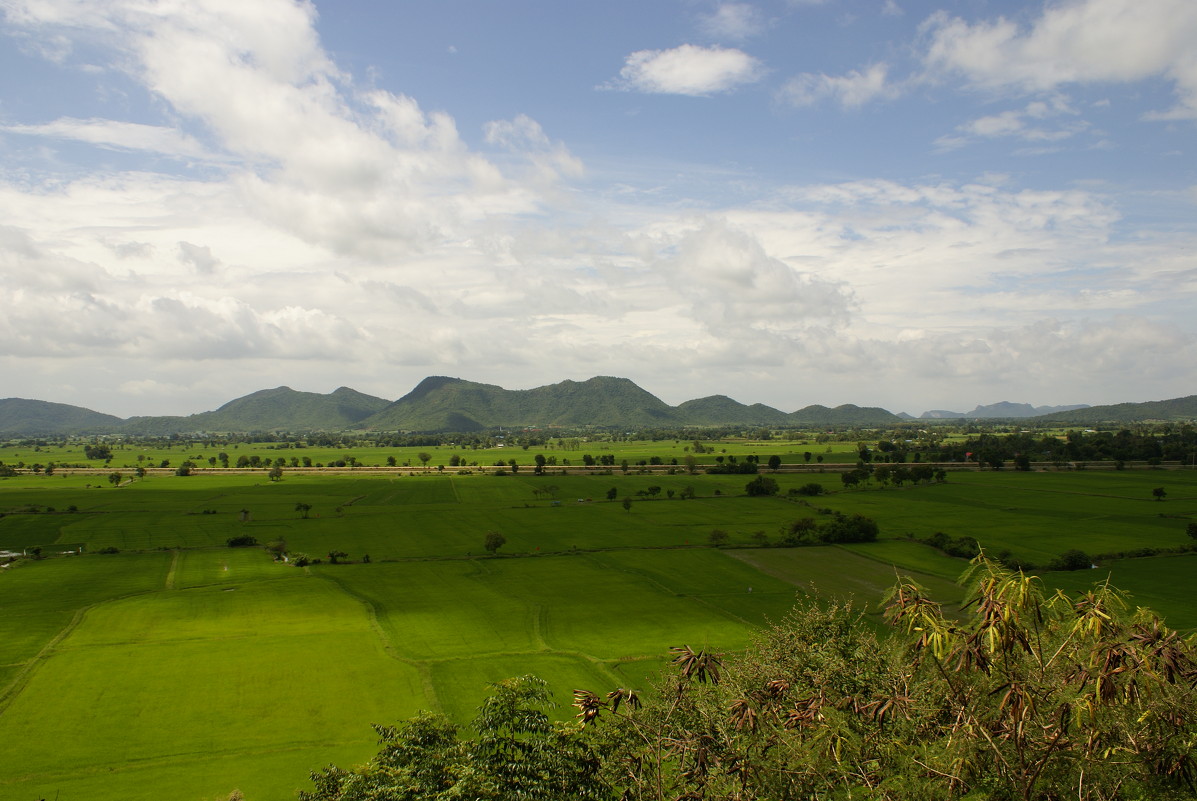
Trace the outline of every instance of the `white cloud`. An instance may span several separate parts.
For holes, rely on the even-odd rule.
[[[552,183],[562,176],[576,178],[583,175],[584,167],[581,161],[572,155],[561,142],[551,142],[538,122],[522,114],[511,120],[493,121],[486,123],[484,130],[486,142],[503,147],[512,152],[525,156],[534,167],[540,180],[546,183]]]
[[[178,257],[181,262],[192,265],[201,274],[211,274],[221,262],[212,255],[210,247],[200,246],[181,240],[178,244]]]
[[[867,67],[863,72],[852,71],[842,76],[806,73],[793,77],[783,86],[778,95],[780,101],[796,106],[811,106],[829,98],[845,107],[854,108],[877,99],[891,99],[901,94],[901,88],[888,80],[888,65],[880,63]]]
[[[1024,141],[1040,143],[1055,142],[1070,138],[1085,131],[1090,126],[1084,120],[1076,119],[1077,112],[1062,98],[1057,96],[1047,100],[1036,100],[1017,110],[1010,110],[976,119],[956,127],[956,134],[942,137],[935,142],[942,149],[951,149],[979,139],[1011,137]]]
[[[767,28],[767,22],[763,13],[759,8],[748,3],[736,2],[725,2],[718,4],[712,12],[700,15],[700,23],[705,33],[716,38],[725,38],[741,41],[761,34]]]
[[[80,119],[64,117],[49,123],[34,125],[10,125],[0,127],[0,131],[19,134],[73,140],[110,148],[152,152],[183,158],[209,160],[215,158],[197,140],[173,128],[100,119]]]
[[[395,92],[356,89],[318,44],[310,5],[272,0],[145,5],[138,0],[76,3],[10,3],[33,37],[86,42],[89,55],[141,82],[168,120],[156,126],[64,117],[21,133],[200,159],[200,141],[226,160],[202,179],[149,171],[99,172],[85,178],[7,173],[0,177],[0,304],[0,375],[27,394],[78,403],[65,388],[88,386],[88,403],[116,413],[203,410],[244,391],[285,383],[326,391],[341,384],[395,398],[432,371],[510,386],[600,374],[627,375],[678,403],[700,385],[791,410],[810,403],[879,402],[916,395],[950,407],[939,379],[962,376],[972,404],[991,401],[995,377],[1019,400],[1091,401],[1102,385],[1089,366],[1129,370],[1137,351],[1144,355],[1144,392],[1181,383],[1174,370],[1195,356],[1192,331],[1157,323],[1161,306],[1197,301],[1193,230],[1135,232],[1099,185],[1060,191],[1022,191],[1015,179],[893,181],[865,180],[794,186],[739,209],[730,201],[698,217],[684,199],[573,190],[582,163],[528,115],[493,121],[484,126],[486,155],[470,150],[449,114],[426,112],[415,99]],[[761,77],[764,67],[742,51],[689,46],[630,58],[620,88],[697,95],[727,91]],[[1074,133],[1081,120],[1056,91],[1037,90],[1032,102],[965,122],[952,135],[968,141],[998,137],[1041,144]],[[849,107],[896,96],[908,86],[879,64],[844,76],[802,75],[788,89],[790,103],[833,101]],[[125,406],[132,392],[146,400],[139,410]]]
[[[1081,0],[1049,5],[1026,27],[1002,17],[973,24],[939,11],[922,26],[927,40],[924,61],[930,73],[959,73],[979,88],[1038,93],[1073,83],[1127,83],[1160,76],[1175,83],[1179,103],[1161,116],[1197,118],[1197,52],[1192,45],[1197,39],[1197,5],[1187,0]]]
[[[609,87],[654,94],[677,94],[689,96],[703,96],[730,91],[740,86],[758,81],[765,72],[761,62],[738,49],[717,47],[706,47],[687,44],[668,50],[644,50],[635,52],[628,56],[617,81]]]
[[[835,327],[847,322],[853,301],[843,285],[804,273],[769,255],[755,237],[720,220],[707,220],[694,230],[685,232],[667,248],[673,254],[660,263],[668,285],[675,287],[691,306],[690,314],[712,334],[739,339],[749,332],[767,332],[789,340],[798,333],[815,328]]]

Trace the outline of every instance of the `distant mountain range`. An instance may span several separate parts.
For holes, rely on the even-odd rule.
[[[798,426],[880,426],[914,419],[875,407],[811,405],[790,413],[760,404],[746,405],[719,394],[670,406],[626,378],[596,377],[582,382],[566,381],[525,391],[434,375],[420,382],[410,393],[393,402],[342,387],[329,394],[302,392],[283,387],[258,391],[224,404],[216,410],[186,416],[134,417],[125,419],[66,404],[14,398],[0,400],[0,433],[21,436],[90,433],[166,435],[175,433],[273,431],[370,431],[465,432],[497,427],[573,427],[632,428],[731,425],[773,427]],[[1038,407],[1006,402],[978,407],[971,412],[929,411],[919,419],[1033,418],[1062,424],[1197,419],[1197,395],[1176,400],[1109,406]]]
[[[970,412],[957,412],[942,410],[931,410],[923,413],[919,419],[942,419],[965,418],[971,419],[986,418],[1029,418],[1075,410],[1092,408],[1084,404],[1061,406],[1042,406],[1036,407],[1029,404],[1003,401],[998,403],[986,405],[979,405]]]

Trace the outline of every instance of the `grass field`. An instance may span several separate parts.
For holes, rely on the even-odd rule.
[[[812,437],[793,440],[732,440],[703,442],[704,453],[696,453],[690,440],[630,441],[548,439],[546,445],[526,448],[507,446],[478,448],[447,445],[427,446],[296,447],[289,443],[245,443],[218,445],[201,440],[146,446],[115,444],[109,461],[87,458],[83,443],[30,445],[0,444],[0,463],[75,465],[128,471],[137,467],[156,467],[167,461],[173,468],[189,460],[201,468],[220,467],[220,454],[227,454],[229,465],[235,465],[242,456],[273,464],[282,457],[286,466],[323,465],[345,462],[371,467],[388,465],[391,457],[399,467],[432,468],[448,466],[454,455],[465,465],[492,467],[514,460],[521,466],[531,466],[538,452],[558,464],[582,465],[583,455],[615,457],[616,466],[626,459],[632,465],[658,457],[667,465],[676,459],[678,464],[691,454],[699,464],[714,464],[717,456],[756,456],[763,464],[774,454],[787,463],[804,463],[804,453],[811,452],[813,465],[821,455],[826,462],[854,462],[858,456],[855,442],[815,443]],[[426,463],[419,457],[422,452],[430,457]]]
[[[608,476],[350,476],[213,474],[188,478],[156,476],[114,487],[88,476],[23,476],[0,481],[0,549],[85,553],[20,563],[0,573],[0,734],[13,769],[0,776],[0,799],[224,799],[235,786],[255,801],[292,798],[311,768],[363,759],[374,750],[370,722],[390,722],[430,708],[467,721],[491,681],[531,672],[551,682],[567,718],[572,688],[647,687],[675,644],[735,652],[761,624],[784,616],[799,596],[850,597],[875,617],[880,598],[899,573],[913,578],[950,606],[962,596],[954,581],[966,564],[913,541],[936,531],[977,537],[991,552],[1004,548],[1040,563],[1071,547],[1095,552],[1187,545],[1186,524],[1197,517],[1197,474],[1187,472],[953,473],[943,485],[838,491],[802,502],[744,496],[745,476],[615,474]],[[1197,576],[1197,556],[1110,560],[1100,570],[1042,574],[1047,587],[1077,591],[1106,576],[1180,627],[1197,628],[1197,612],[1186,591]],[[865,514],[878,520],[883,535],[875,544],[789,549],[754,547],[798,517],[819,516],[818,508]],[[245,534],[326,560],[303,569],[275,562],[260,548],[225,548],[227,538]],[[494,559],[483,554],[485,532],[500,531],[508,540]],[[813,480],[811,475],[778,474],[782,492]],[[729,532],[728,548],[708,547],[712,529]],[[327,564],[332,550],[348,552],[350,564]],[[829,489],[839,490],[838,475],[814,475]],[[1168,490],[1164,503],[1151,497],[1157,485]]]

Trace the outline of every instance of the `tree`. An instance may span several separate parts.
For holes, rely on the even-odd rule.
[[[113,472],[108,475],[108,481],[112,486],[116,487],[122,482],[123,478],[122,474],[119,472]]]
[[[94,444],[84,445],[84,454],[87,459],[91,461],[111,461],[112,455],[110,446],[104,444],[96,443]]]
[[[425,469],[427,469],[427,465],[431,458],[431,454],[424,452],[419,452],[417,455],[423,465]]]
[[[625,511],[630,513],[632,506],[632,502],[630,498],[625,497],[622,502],[622,506]]]
[[[270,480],[275,482],[281,480],[283,473],[283,469],[276,464],[268,473]]]
[[[489,553],[493,555],[506,543],[506,539],[500,532],[490,531],[485,535],[484,542],[484,549]]]
[[[719,547],[727,543],[729,539],[729,533],[720,529],[713,529],[708,538],[711,545]]]
[[[1048,570],[1073,571],[1092,568],[1092,561],[1089,555],[1078,549],[1071,549],[1064,552],[1050,562],[1048,566]]]
[[[775,472],[779,469],[782,463],[780,456],[774,455],[768,458],[768,465],[770,469]]]
[[[1195,647],[1143,609],[1129,615],[1117,591],[1105,584],[1071,598],[1047,593],[1038,580],[977,557],[961,582],[967,588],[963,618],[948,618],[922,588],[902,578],[889,593],[884,616],[895,634],[881,639],[863,613],[844,603],[806,603],[763,632],[736,661],[714,663],[685,647],[673,650],[676,673],[633,709],[587,691],[574,692],[589,732],[602,746],[603,774],[614,793],[643,801],[682,798],[757,800],[822,798],[1035,800],[1122,801],[1144,798],[1192,798],[1197,744],[1197,696],[1190,683],[1197,672]]]
[[[1157,487],[1152,490],[1152,494],[1157,502],[1159,501],[1163,501],[1167,494],[1167,493],[1164,487]]]
[[[1197,522],[1191,522],[1187,524],[1186,531],[1187,535],[1192,539],[1197,540]]]
[[[346,552],[337,550],[332,550],[328,553],[328,557],[331,564],[339,564],[338,560],[348,558],[348,554]]]
[[[746,493],[750,496],[756,497],[773,496],[777,494],[780,489],[776,480],[767,476],[759,475],[746,485]]]
[[[299,502],[295,504],[295,511],[299,512],[303,520],[304,519],[308,519],[310,511],[312,507],[309,503]]]
[[[531,675],[497,682],[472,723],[472,739],[443,715],[424,712],[396,727],[375,725],[381,749],[369,763],[346,770],[331,765],[310,775],[314,790],[298,792],[299,801],[427,801],[455,799],[523,799],[527,801],[565,801],[569,799],[607,800],[613,795],[601,776],[602,762],[596,743],[583,735],[583,722],[554,723],[546,712],[553,704],[546,682]],[[602,702],[575,694],[576,704],[592,707]],[[627,705],[638,704],[634,693],[626,693]]]
[[[617,487],[611,487],[606,493],[606,498],[609,500],[615,500],[618,495],[618,491]]]

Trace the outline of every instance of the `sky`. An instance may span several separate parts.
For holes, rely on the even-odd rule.
[[[0,395],[69,403],[120,416],[195,413],[269,386],[325,393],[342,386],[394,400],[433,374],[521,389],[602,375],[627,377],[670,404],[717,394],[790,412],[811,404],[877,406],[910,414],[1006,401],[1046,405],[1160,400],[1197,393],[1197,7],[1193,0],[938,0],[633,0],[439,0],[0,0]]]

